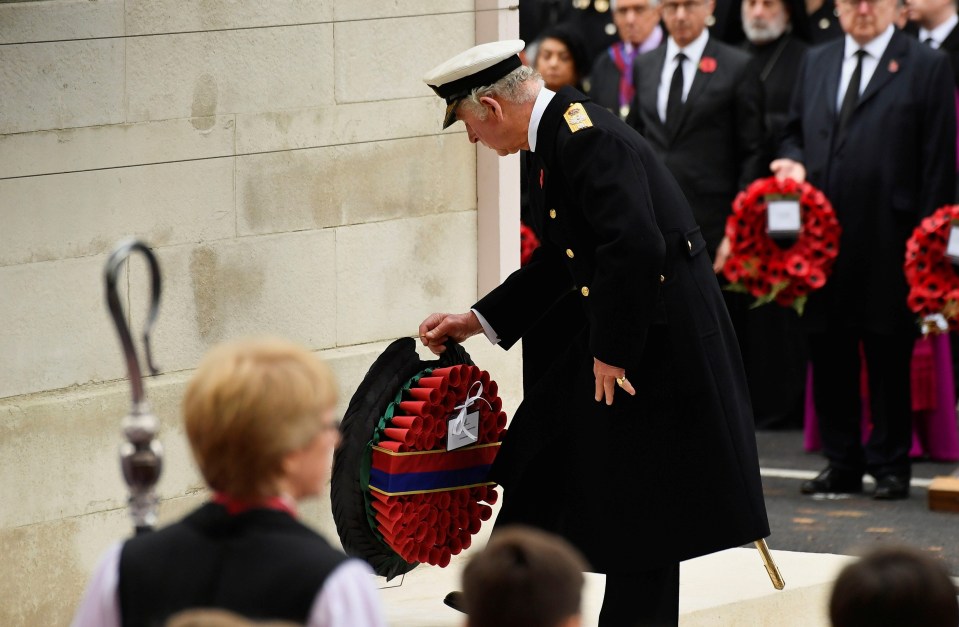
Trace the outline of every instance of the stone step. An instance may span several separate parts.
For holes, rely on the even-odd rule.
[[[681,568],[680,599],[680,626],[685,627],[711,627],[747,625],[751,627],[829,627],[827,606],[832,584],[840,569],[853,558],[841,555],[771,551],[786,583],[785,589],[779,592],[773,588],[757,551],[753,548],[736,548],[684,562]],[[462,627],[464,616],[442,604],[445,593],[459,588],[460,574],[471,550],[456,559],[445,569],[421,565],[403,577],[390,582],[380,579],[382,597],[391,627]],[[584,627],[594,627],[597,623],[605,582],[604,575],[587,574],[584,595]],[[477,538],[476,547],[485,546],[485,539]]]

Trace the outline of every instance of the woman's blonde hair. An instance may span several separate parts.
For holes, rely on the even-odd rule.
[[[324,427],[324,414],[337,403],[334,379],[328,366],[307,350],[285,340],[267,338],[232,342],[215,347],[203,358],[187,388],[183,408],[186,432],[196,461],[205,480],[211,488],[241,499],[254,499],[276,495],[276,481],[283,473],[282,462],[287,454],[308,445]]]

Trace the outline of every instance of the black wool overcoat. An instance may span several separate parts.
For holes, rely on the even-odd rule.
[[[738,346],[701,234],[680,188],[643,138],[616,116],[567,87],[549,103],[538,127],[536,153],[528,153],[531,217],[544,240],[531,261],[475,305],[499,335],[501,347],[509,349],[551,305],[573,290],[585,311],[586,326],[569,331],[576,339],[520,404],[491,476],[504,487],[504,503],[496,524],[529,523],[563,535],[583,551],[595,572],[629,574],[751,542],[769,534],[759,472],[751,411]],[[625,369],[638,394],[633,398],[618,390],[612,407],[594,401],[593,357]]]

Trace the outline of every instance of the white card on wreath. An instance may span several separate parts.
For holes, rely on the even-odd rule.
[[[955,263],[959,263],[959,225],[953,224],[950,229],[946,252],[946,255]]]
[[[478,440],[479,416],[479,411],[474,411],[466,414],[461,424],[461,428],[454,427],[457,423],[457,417],[452,418],[448,423],[447,451],[451,451],[474,443]]]
[[[770,234],[791,235],[797,235],[801,229],[801,214],[799,201],[795,199],[786,199],[784,200],[771,200],[767,202],[767,229]]]

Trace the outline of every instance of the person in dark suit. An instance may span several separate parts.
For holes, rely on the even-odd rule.
[[[809,333],[815,404],[828,467],[813,480],[802,483],[802,493],[860,492],[866,471],[877,479],[875,499],[902,499],[909,495],[911,430],[910,361],[918,326],[906,306],[907,288],[903,270],[905,243],[920,220],[952,199],[956,165],[956,129],[955,96],[947,58],[895,29],[896,0],[842,1],[837,3],[846,37],[808,51],[780,154],[770,167],[780,178],[807,179],[830,199],[842,228],[838,259],[825,288],[811,294],[803,316]],[[868,373],[873,428],[865,445],[861,443],[860,344]]]
[[[661,25],[660,0],[614,0],[612,5],[614,21],[620,41],[613,44],[597,57],[590,73],[588,94],[593,101],[626,119],[635,95],[633,64],[636,57],[657,47],[666,39]]]
[[[528,42],[536,41],[544,29],[566,21],[572,12],[572,5],[571,0],[522,0],[518,5],[520,38]]]
[[[463,120],[469,139],[503,155],[528,150],[532,218],[544,241],[531,260],[463,314],[430,314],[418,328],[423,343],[439,354],[447,340],[462,341],[481,332],[507,350],[562,296],[575,292],[587,321],[570,346],[520,404],[489,477],[504,487],[504,501],[494,529],[516,522],[562,535],[582,552],[594,571],[608,575],[600,626],[677,625],[679,561],[737,545],[768,534],[751,414],[738,347],[706,250],[706,243],[679,186],[645,140],[616,116],[570,87],[553,93],[516,57],[523,41],[486,43],[460,54],[430,71],[424,79],[448,104],[444,126]],[[640,479],[642,488],[630,488],[631,478]]]
[[[628,120],[646,139],[677,181],[692,208],[696,221],[702,228],[709,255],[712,259],[723,236],[732,201],[739,190],[763,172],[759,151],[763,137],[758,79],[748,72],[749,57],[746,53],[715,40],[706,28],[706,21],[713,9],[713,0],[665,0],[662,5],[663,17],[669,36],[665,45],[637,59],[634,70],[637,102]]]
[[[799,429],[803,426],[808,359],[808,348],[799,317],[794,309],[771,305],[740,311],[744,324],[738,330],[757,429]],[[760,163],[769,163],[774,157],[787,120],[791,98],[807,48],[808,25],[802,0],[741,0],[743,26],[747,39],[744,48],[751,55],[748,72],[758,77],[761,88],[764,131]]]
[[[711,35],[720,41],[733,46],[738,46],[744,42],[745,37],[738,0],[715,0],[715,5],[712,15],[707,20]]]
[[[944,51],[949,58],[956,87],[959,88],[959,18],[954,0],[907,0],[907,5],[911,19],[917,22],[920,28],[918,35],[919,41],[935,49]]]
[[[959,18],[954,0],[907,0],[909,18],[918,29],[916,33],[919,41],[931,48],[940,50],[948,56],[957,93],[957,111],[959,111]],[[959,393],[959,334],[950,332],[950,344],[953,367],[954,387]],[[954,200],[959,202],[959,176],[957,176],[957,184]],[[959,136],[957,136],[957,150],[959,150]]]
[[[810,30],[812,44],[816,45],[836,39],[842,38],[844,34],[838,18],[838,11],[833,0],[805,0],[806,8]]]
[[[595,59],[602,51],[616,40],[616,29],[612,19],[611,0],[570,0],[572,8],[567,17],[565,24],[578,33],[585,44],[587,68],[591,66]]]
[[[959,21],[955,0],[907,0],[907,6],[909,13],[909,18],[919,27],[917,35],[919,41],[931,48],[939,50],[945,53],[949,59],[954,84],[959,93]]]
[[[747,39],[742,48],[752,57],[749,62],[750,72],[758,76],[761,87],[764,136],[760,161],[764,164],[770,162],[775,156],[783,130],[787,122],[792,95],[799,78],[799,73],[810,39],[809,24],[805,18],[803,0],[742,0],[743,24]]]

